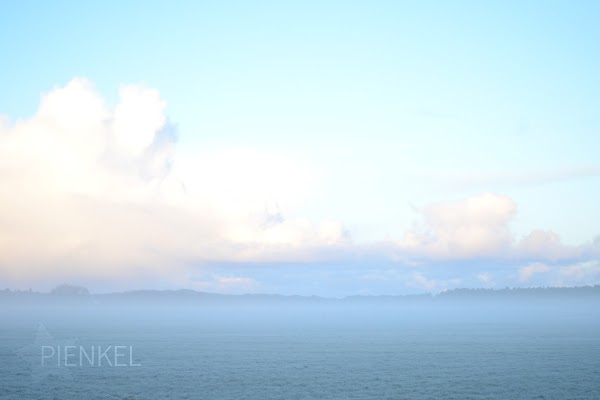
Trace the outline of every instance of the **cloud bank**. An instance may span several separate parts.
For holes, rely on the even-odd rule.
[[[474,257],[497,256],[508,251],[511,243],[511,237],[508,224],[516,212],[516,205],[510,198],[489,193],[454,202],[431,205],[422,210],[422,214],[425,220],[425,227],[423,231],[415,230],[408,232],[400,242],[400,247],[417,254],[439,258],[469,258]]]
[[[371,289],[359,285],[389,283],[388,292],[400,287],[424,290],[440,290],[459,285],[482,285],[487,287],[508,283],[525,286],[543,275],[551,277],[541,283],[572,284],[597,282],[600,240],[578,246],[564,246],[555,232],[537,230],[522,238],[515,238],[509,227],[519,208],[511,198],[488,192],[459,200],[429,205],[420,209],[422,221],[399,238],[372,243],[355,243],[344,223],[331,219],[315,221],[302,214],[304,202],[319,176],[311,166],[285,156],[246,148],[234,148],[202,153],[190,159],[176,155],[177,129],[166,116],[166,104],[157,90],[138,85],[121,86],[117,103],[110,106],[86,79],[76,78],[63,87],[58,87],[43,95],[36,113],[30,118],[14,122],[0,118],[0,279],[7,281],[56,280],[87,278],[100,280],[167,281],[176,286],[218,291],[265,290],[278,291],[290,278],[285,267],[272,274],[234,269],[202,273],[214,265],[237,265],[278,264],[310,266],[301,278],[315,287],[327,280],[352,287],[355,292],[368,293]],[[456,263],[474,261],[503,266],[467,272]],[[328,269],[332,263],[363,266]],[[435,268],[448,264],[452,274]]]
[[[231,150],[200,160],[183,160],[180,168],[175,161],[176,131],[165,115],[166,105],[156,90],[137,85],[127,85],[120,88],[118,103],[110,108],[87,80],[78,78],[42,96],[38,111],[31,118],[10,124],[5,120],[0,127],[0,200],[0,262],[3,274],[21,277],[66,274],[80,274],[100,277],[145,272],[162,274],[189,262],[262,260],[289,254],[293,257],[307,256],[313,249],[344,243],[348,238],[344,227],[336,221],[313,222],[303,217],[284,218],[278,204],[298,197],[311,179],[299,167],[288,161],[252,150]]]

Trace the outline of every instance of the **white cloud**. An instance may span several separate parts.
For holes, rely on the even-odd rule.
[[[37,112],[30,118],[12,123],[0,117],[0,278],[31,279],[86,277],[108,279],[130,278],[145,282],[170,280],[180,285],[203,285],[189,278],[189,265],[208,265],[213,262],[256,262],[289,261],[318,264],[328,260],[370,263],[374,260],[426,269],[434,262],[483,258],[512,262],[509,273],[515,273],[516,263],[533,262],[518,272],[522,283],[548,271],[542,262],[568,260],[574,265],[556,274],[563,282],[590,282],[597,278],[595,267],[575,263],[599,259],[600,238],[590,245],[576,247],[563,245],[554,232],[534,231],[515,244],[508,226],[517,210],[514,200],[490,192],[453,202],[435,204],[422,208],[423,226],[408,231],[401,240],[361,245],[354,244],[344,224],[334,220],[314,221],[303,215],[302,209],[309,199],[319,173],[298,159],[250,148],[201,149],[191,157],[176,156],[175,130],[165,114],[166,104],[156,90],[137,85],[122,86],[117,104],[108,105],[87,80],[78,78],[42,96]],[[376,282],[390,280],[428,291],[439,290],[458,284],[458,280],[440,280],[418,271],[406,283],[406,273],[374,271],[356,274],[357,280]],[[214,290],[252,290],[260,286],[251,276],[218,276],[204,283]],[[501,275],[494,273],[494,280],[486,273],[476,277],[484,285],[500,284]]]
[[[492,287],[496,286],[496,283],[493,278],[491,274],[487,273],[482,273],[477,275],[477,279],[486,287]]]
[[[167,104],[161,99],[157,90],[147,88],[137,85],[128,85],[122,87],[119,92],[120,99],[118,105],[115,107],[112,121],[114,133],[114,140],[117,149],[129,156],[139,157],[154,142],[157,132],[161,130],[166,124],[166,117],[164,113]]]
[[[510,230],[510,223],[516,214],[517,208],[516,203],[508,197],[489,193],[485,193],[458,201],[429,205],[420,210],[424,220],[423,224],[406,232],[401,240],[397,241],[395,247],[398,252],[394,255],[398,260],[425,259],[463,259],[484,258],[500,260],[541,261],[553,262],[571,260],[597,258],[600,253],[600,240],[588,245],[572,246],[563,244],[555,232],[550,231],[534,230],[516,243]]]
[[[518,256],[522,258],[543,259],[553,261],[578,257],[580,254],[580,249],[570,246],[562,245],[560,238],[556,233],[549,231],[535,230],[523,238],[516,246],[516,252]]]
[[[436,281],[427,278],[420,273],[414,272],[412,280],[408,282],[407,286],[428,291],[434,290],[438,285]]]
[[[531,280],[534,275],[546,273],[550,271],[549,267],[543,264],[539,263],[533,263],[533,264],[523,267],[519,269],[519,281],[522,283],[526,283]]]
[[[600,280],[600,263],[597,261],[589,261],[585,262],[561,267],[559,271],[559,284],[563,285],[599,284]]]
[[[406,286],[411,288],[418,289],[429,292],[439,292],[447,289],[450,287],[455,287],[461,283],[460,279],[439,280],[426,278],[422,273],[418,272],[414,272],[411,280],[407,282]]]
[[[39,108],[31,118],[11,124],[3,120],[0,126],[0,264],[0,275],[13,278],[74,276],[114,277],[144,274],[172,276],[187,263],[215,260],[238,261],[286,258],[286,248],[292,248],[291,257],[309,254],[317,249],[340,244],[348,238],[345,229],[336,221],[313,222],[293,213],[299,208],[313,179],[313,173],[299,162],[251,149],[226,149],[195,160],[179,160],[175,164],[175,134],[165,114],[166,105],[156,90],[137,85],[123,86],[119,92],[119,102],[113,107],[109,106],[86,79],[75,78],[64,87],[56,88],[42,97]],[[281,205],[276,219],[266,205],[273,203]]]
[[[516,211],[516,205],[510,198],[489,193],[481,194],[461,201],[431,205],[422,210],[426,225],[425,229],[409,231],[399,243],[401,248],[414,253],[443,258],[489,257],[497,255],[508,249],[511,243],[511,236],[508,224]]]

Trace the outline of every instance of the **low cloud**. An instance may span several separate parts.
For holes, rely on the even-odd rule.
[[[567,259],[573,259],[579,257],[583,249],[562,244],[559,235],[551,231],[534,230],[523,238],[516,246],[516,253],[520,258],[537,259],[543,259],[551,261],[555,261]]]
[[[496,286],[496,284],[491,274],[487,273],[481,273],[477,275],[477,278],[481,284],[485,287],[492,287]]]
[[[426,277],[420,272],[414,272],[411,279],[407,283],[407,287],[415,289],[419,289],[423,291],[433,293],[437,293],[445,290],[449,288],[453,288],[458,286],[461,282],[461,280],[456,278],[454,279],[444,280],[430,279]]]
[[[425,226],[418,230],[409,231],[399,243],[400,248],[413,254],[443,258],[463,258],[495,256],[507,251],[511,243],[511,236],[508,224],[516,212],[516,205],[509,197],[486,193],[455,202],[435,204],[424,208],[422,212],[425,222]]]
[[[520,268],[518,272],[519,272],[519,281],[522,283],[527,283],[532,279],[534,275],[546,273],[550,271],[549,267],[543,264],[539,263],[536,263]]]
[[[534,230],[517,241],[510,229],[510,224],[517,213],[517,205],[513,200],[505,196],[489,193],[485,193],[456,201],[429,205],[421,209],[422,223],[404,234],[403,238],[394,242],[397,258],[407,260],[451,260],[488,259],[501,260],[559,262],[598,257],[600,247],[598,239],[594,243],[577,246],[563,245],[559,235],[552,231]]]
[[[585,284],[596,284],[600,283],[600,262],[596,261],[589,261],[571,265],[564,266],[559,269],[559,275],[557,285],[574,286]]]
[[[192,284],[186,283],[187,286],[190,286],[197,290],[208,292],[212,292],[228,294],[236,294],[257,293],[264,289],[260,283],[255,278],[239,276],[213,276],[207,279],[193,281]]]

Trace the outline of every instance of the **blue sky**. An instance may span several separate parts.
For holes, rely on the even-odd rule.
[[[16,3],[3,5],[0,15],[0,50],[3,54],[0,81],[0,114],[5,116],[1,137],[5,211],[2,248],[39,248],[46,234],[63,233],[70,240],[41,246],[37,259],[24,251],[8,251],[0,261],[0,285],[41,287],[65,280],[79,281],[97,290],[146,286],[187,287],[226,292],[261,291],[310,294],[401,293],[464,286],[513,286],[600,283],[598,203],[600,199],[599,116],[600,93],[597,16],[600,6],[595,2],[406,2],[180,2]],[[103,242],[117,220],[132,226],[123,240]],[[36,223],[48,228],[36,234]]]

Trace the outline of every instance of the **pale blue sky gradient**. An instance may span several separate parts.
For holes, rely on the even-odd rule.
[[[458,200],[490,191],[511,198],[519,208],[510,228],[517,239],[538,228],[557,232],[565,244],[578,245],[591,242],[600,232],[600,78],[600,23],[600,3],[592,1],[469,1],[187,2],[183,1],[71,2],[4,1],[0,7],[0,112],[14,121],[32,116],[42,94],[65,84],[74,77],[87,77],[108,102],[116,102],[119,85],[132,82],[158,89],[167,106],[167,114],[178,130],[177,157],[189,158],[231,147],[248,147],[298,158],[318,172],[319,179],[301,211],[303,216],[317,220],[328,218],[342,221],[356,242],[367,243],[390,236],[396,238],[420,220],[419,210],[429,204]]]

